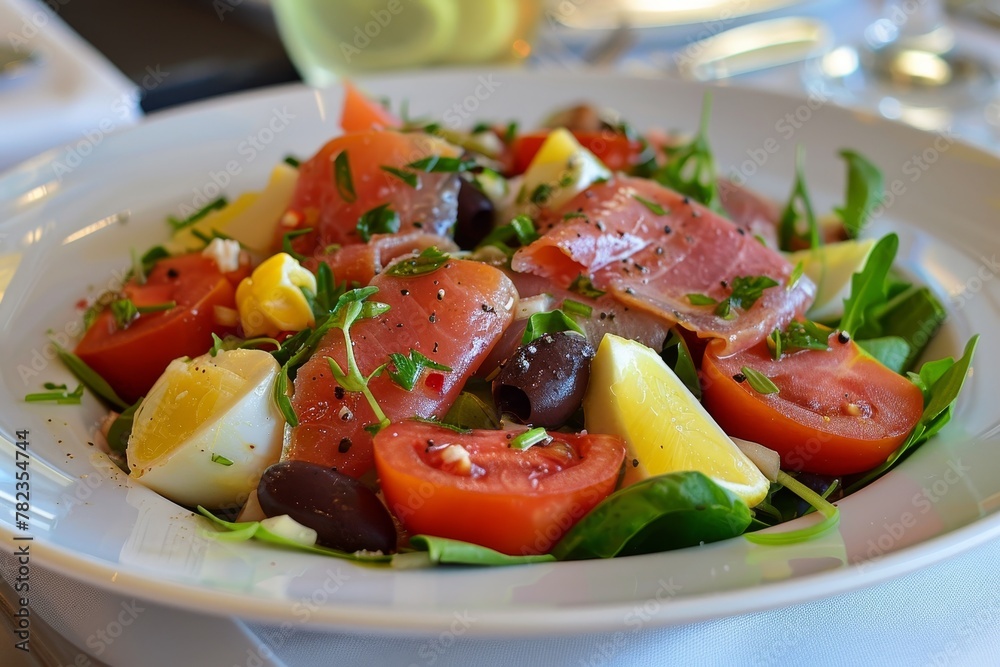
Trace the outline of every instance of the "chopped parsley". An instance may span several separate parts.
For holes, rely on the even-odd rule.
[[[348,203],[352,203],[356,201],[357,195],[355,190],[347,151],[342,151],[336,157],[333,162],[334,170],[334,180],[339,194],[342,200]]]
[[[356,230],[363,241],[368,242],[373,234],[391,234],[399,231],[401,222],[398,213],[389,207],[389,204],[383,204],[363,213],[359,218],[356,226]]]
[[[391,363],[396,370],[388,370],[388,374],[392,381],[406,391],[412,391],[418,378],[424,369],[429,369],[447,372],[453,370],[448,366],[435,362],[418,351],[411,349],[409,356],[398,353],[389,354]]]

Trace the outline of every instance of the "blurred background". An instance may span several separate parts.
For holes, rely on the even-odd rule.
[[[993,62],[1000,60],[1000,1],[989,0],[579,0],[157,0],[0,0],[0,90],[17,94],[0,96],[0,167],[7,167],[41,150],[77,138],[92,119],[107,116],[109,94],[116,107],[116,125],[127,125],[150,113],[220,95],[303,79],[313,86],[331,85],[340,75],[363,76],[380,71],[433,66],[477,66],[487,62],[534,68],[608,68],[644,75],[691,78],[803,93],[821,86],[840,103],[864,108],[929,129],[950,128],[978,144],[997,147],[999,118]],[[405,20],[391,20],[405,9]]]

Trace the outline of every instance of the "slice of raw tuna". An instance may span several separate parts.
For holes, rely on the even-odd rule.
[[[355,358],[362,374],[367,375],[389,360],[391,352],[409,356],[413,349],[437,363],[450,367],[450,371],[426,370],[419,375],[412,390],[402,389],[386,372],[370,381],[369,387],[386,416],[393,421],[414,417],[443,417],[468,378],[489,353],[513,318],[518,296],[514,286],[502,271],[481,263],[451,259],[436,271],[413,277],[397,277],[382,273],[370,282],[380,290],[369,299],[390,304],[390,310],[377,318],[357,321],[350,330]],[[330,330],[311,358],[297,371],[292,402],[300,423],[294,428],[286,459],[305,460],[332,467],[351,476],[360,477],[373,467],[371,434],[364,429],[377,420],[362,394],[343,391],[332,376],[327,357],[334,358],[342,368],[347,368],[346,348],[342,330]]]
[[[455,172],[427,172],[421,169],[407,166],[433,156],[453,158],[460,154],[460,149],[430,135],[382,130],[372,130],[342,135],[330,141],[314,156],[300,165],[300,175],[290,206],[278,227],[276,240],[279,244],[283,235],[291,231],[313,229],[312,233],[294,239],[293,246],[297,252],[307,255],[322,254],[332,251],[332,247],[364,242],[357,228],[361,215],[385,204],[399,216],[399,232],[422,231],[445,236],[456,221],[459,178]]]
[[[307,259],[306,266],[314,272],[319,262],[328,264],[337,283],[357,284],[364,287],[393,260],[408,253],[418,253],[429,247],[435,247],[444,252],[455,252],[459,248],[450,238],[420,231],[410,231],[394,234],[381,234],[373,235],[368,243],[351,244],[331,249],[329,253]]]
[[[702,337],[724,339],[727,353],[749,347],[805,311],[814,296],[815,286],[803,276],[788,285],[794,267],[779,253],[768,248],[740,227],[676,192],[648,180],[620,176],[581,193],[560,210],[546,213],[540,222],[541,238],[514,254],[512,269],[548,277],[557,285],[567,288],[579,274],[588,275],[596,287],[605,291],[627,306],[654,314],[668,323],[676,323]],[[754,304],[737,304],[733,288],[746,278],[771,277],[779,285],[762,290]],[[726,310],[712,303],[727,301],[735,307]]]

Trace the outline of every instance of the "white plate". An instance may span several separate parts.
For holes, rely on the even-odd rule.
[[[441,631],[464,612],[477,619],[467,632],[476,635],[533,635],[643,627],[715,617],[796,602],[863,586],[939,560],[999,534],[1000,466],[996,404],[1000,383],[988,372],[1000,368],[1000,285],[994,278],[1000,161],[972,148],[884,121],[785,97],[730,88],[715,89],[711,137],[722,173],[743,169],[749,185],[783,200],[790,188],[795,143],[809,147],[809,180],[817,206],[824,210],[841,200],[844,169],[835,151],[848,146],[860,149],[882,166],[895,197],[874,233],[896,228],[902,238],[901,265],[932,287],[952,311],[944,332],[932,344],[933,357],[956,353],[974,331],[983,335],[972,374],[950,427],[893,473],[843,502],[840,532],[810,543],[781,548],[752,545],[741,538],[683,551],[622,559],[490,569],[387,570],[253,544],[227,545],[200,538],[198,519],[117,472],[88,442],[103,411],[92,397],[82,407],[25,405],[21,398],[45,381],[69,379],[46,345],[45,331],[73,335],[80,317],[75,302],[102,289],[114,271],[126,267],[129,247],[142,249],[165,239],[164,216],[216,195],[220,183],[230,195],[262,186],[272,166],[289,153],[307,157],[336,132],[340,93],[289,87],[215,101],[161,116],[137,128],[105,138],[74,168],[64,163],[65,151],[56,150],[0,177],[0,422],[0,495],[4,500],[0,526],[3,549],[12,549],[12,536],[30,534],[35,561],[97,586],[172,605],[263,620],[375,631],[421,633]],[[412,112],[438,115],[448,124],[519,118],[527,127],[559,104],[584,100],[617,107],[638,127],[696,127],[703,86],[591,74],[573,76],[497,71],[489,73],[439,73],[369,81],[370,92],[410,101]],[[14,527],[14,435],[18,429],[30,430],[31,518],[27,533]]]

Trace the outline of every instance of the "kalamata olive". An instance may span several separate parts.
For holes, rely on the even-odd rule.
[[[530,423],[536,426],[557,427],[565,423],[580,406],[588,383],[590,367],[595,351],[585,337],[572,332],[559,332],[542,336],[529,343],[519,346],[503,366],[492,385],[493,397],[500,411],[509,414],[524,423]]]
[[[353,478],[321,465],[302,461],[284,461],[272,465],[265,470],[258,485],[257,494],[261,508],[268,517],[286,514],[298,522],[317,531],[319,545],[350,552],[361,550],[392,552],[396,546],[396,530],[389,512],[371,490]]]
[[[493,203],[476,185],[462,178],[458,194],[457,211],[457,217],[454,230],[454,240],[461,249],[473,249],[483,240],[492,229],[494,224],[495,210]]]

